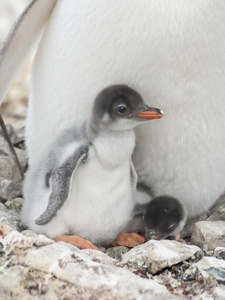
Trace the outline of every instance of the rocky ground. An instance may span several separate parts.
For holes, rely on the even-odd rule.
[[[42,235],[37,235],[24,227],[20,220],[20,211],[22,203],[22,181],[20,173],[9,151],[8,146],[0,131],[0,299],[93,299],[137,299],[141,300],[154,299],[225,299],[225,196],[221,198],[213,208],[198,219],[191,221],[187,227],[185,236],[180,242],[167,240],[156,241],[152,240],[144,244],[131,249],[124,247],[117,247],[106,249],[102,248],[98,251],[92,250],[81,250],[64,242],[57,243]],[[30,64],[29,62],[18,78],[10,92],[1,110],[6,123],[14,125],[7,127],[23,169],[27,168],[27,160],[24,148],[24,128],[29,88],[29,74]],[[0,3],[0,43],[20,10],[28,0],[17,0],[17,6],[10,6],[15,0],[10,0]]]
[[[179,241],[164,240],[158,241],[152,240],[144,244],[131,249],[124,247],[117,247],[106,249],[102,248],[98,251],[92,250],[81,250],[64,242],[57,243],[42,235],[37,235],[24,227],[20,220],[20,213],[22,202],[22,179],[20,173],[10,152],[7,144],[0,129],[0,285],[1,289],[0,299],[127,299],[225,299],[225,196],[221,198],[215,206],[197,220],[192,220],[188,225],[185,231],[185,237]],[[11,115],[9,119],[16,124],[22,124],[22,128],[16,129],[11,125],[6,125],[24,171],[27,167],[27,159],[24,144],[24,118]],[[8,119],[7,109],[4,113],[4,119]]]
[[[127,299],[225,299],[225,202],[223,196],[217,205],[201,217],[201,221],[194,221],[188,225],[189,232],[185,238],[179,241],[163,240],[159,241],[151,240],[144,244],[131,249],[124,247],[117,247],[106,249],[102,248],[98,251],[92,250],[81,250],[64,242],[57,243],[42,235],[38,235],[26,229],[20,221],[20,211],[22,203],[22,182],[20,173],[9,151],[8,146],[4,139],[0,134],[0,284],[1,288],[0,299]],[[27,165],[26,154],[23,143],[23,130],[14,130],[12,126],[7,126],[13,142],[17,146],[16,150],[24,171]]]

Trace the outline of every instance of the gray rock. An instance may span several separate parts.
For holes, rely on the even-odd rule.
[[[23,202],[23,198],[19,197],[19,198],[8,199],[4,204],[9,210],[12,210],[17,213],[20,213]]]
[[[11,140],[13,144],[14,145],[18,145],[24,142],[25,140],[25,132],[24,128],[19,128],[21,129],[16,130],[12,133]]]
[[[23,227],[23,226],[20,219],[16,214],[9,210],[1,203],[0,204],[0,229],[2,232],[2,234],[7,233],[13,230],[17,230],[19,231],[24,228]]]
[[[0,177],[6,179],[15,183],[19,183],[21,182],[21,178],[20,173],[17,166],[16,165],[9,149],[9,147],[7,143],[4,138],[0,135]],[[25,168],[27,164],[27,159],[26,152],[23,150],[16,148],[15,148],[18,158],[23,169],[25,169]]]
[[[122,259],[123,255],[129,251],[130,249],[127,247],[121,246],[117,246],[119,247],[113,247],[106,250],[106,254],[115,259],[120,260]]]
[[[22,179],[18,168],[13,158],[8,145],[4,138],[0,135],[0,201],[5,202],[6,200],[16,198],[22,196],[22,182],[21,184]],[[25,168],[27,164],[27,160],[26,151],[15,148],[19,160],[23,169],[25,169]]]
[[[30,230],[26,229],[24,230],[22,230],[21,233],[26,236],[30,237],[34,237],[38,235],[38,234]]]
[[[204,256],[199,262],[192,264],[192,266],[186,270],[184,278],[188,279],[189,278],[197,278],[195,277],[200,275],[199,274],[205,279],[212,278],[216,279],[219,283],[221,283],[225,284],[225,261],[223,260],[218,259],[214,257],[210,257]]]
[[[1,243],[3,247],[2,251],[9,253],[18,251],[18,249],[26,250],[35,248],[34,249],[54,243],[54,241],[50,239],[43,235],[30,236],[26,236],[19,232],[15,230],[13,230],[6,235],[2,237]]]
[[[14,133],[14,129],[12,125],[10,124],[6,124],[6,128],[9,136],[10,136],[11,138]],[[3,136],[4,136],[2,127],[0,125],[0,135]]]
[[[12,231],[3,238],[0,236],[0,241],[3,246],[2,252],[6,261],[2,265],[0,274],[0,281],[3,282],[3,290],[6,296],[13,294],[14,298],[10,299],[26,299],[27,295],[26,289],[38,296],[38,299],[122,299],[133,299],[179,299],[175,296],[171,295],[165,287],[151,280],[144,279],[132,273],[128,270],[120,268],[114,265],[112,259],[102,252],[90,250],[84,251],[65,243],[56,243],[41,235],[33,237],[26,236],[16,231]],[[39,279],[31,278],[32,272],[39,274]],[[13,282],[12,286],[8,283],[12,281],[14,277],[17,288]],[[144,294],[147,297],[141,298]],[[43,292],[43,298],[41,296]],[[49,298],[47,296],[49,292]]]
[[[191,236],[192,233],[194,228],[195,223],[202,221],[207,221],[205,220],[212,221],[216,221],[220,220],[225,221],[225,194],[223,195],[222,195],[210,209],[198,216],[190,218],[187,221],[184,230],[181,231],[182,236]]]
[[[23,127],[19,129],[15,130],[11,124],[6,124],[6,128],[9,136],[13,145],[16,146],[22,143],[24,143],[25,139],[25,131],[24,127]],[[4,135],[3,130],[0,126],[0,134],[4,139]],[[19,149],[21,149],[20,147]]]
[[[164,240],[157,241],[155,240],[151,240],[143,245],[140,245],[130,250],[128,253],[124,254],[121,263],[117,264],[122,267],[127,266],[131,270],[135,271],[140,270],[141,272],[155,274],[165,268],[179,263],[189,259],[199,255],[201,251],[198,247],[186,245],[176,241]]]
[[[0,201],[5,202],[6,200],[16,198],[22,196],[22,184],[18,183],[15,183],[10,180],[6,179],[0,177]]]
[[[89,258],[93,259],[91,260],[93,261],[104,264],[110,265],[114,265],[118,262],[117,259],[112,258],[107,255],[104,253],[100,251],[97,252],[99,254],[97,255],[96,256],[96,250],[89,249],[85,249],[83,250],[82,251],[82,252],[88,254]]]
[[[214,252],[214,256],[217,258],[225,260],[225,247],[217,247]]]
[[[26,151],[18,148],[16,147],[15,146],[15,150],[21,165],[24,171],[25,167],[26,168],[28,161],[28,159]]]
[[[223,200],[222,202],[210,216],[208,219],[210,221],[215,221],[220,220],[225,221],[225,201],[223,196]]]
[[[225,222],[223,221],[202,221],[195,224],[193,232],[191,238],[191,242],[199,247],[204,251],[214,250],[217,247],[225,247]]]
[[[48,272],[55,275],[58,279],[69,282],[73,284],[79,285],[79,287],[95,296],[97,299],[106,298],[113,295],[116,299],[135,299],[142,294],[147,293],[151,294],[151,298],[154,299],[157,297],[162,299],[169,297],[168,291],[162,286],[150,280],[145,280],[133,274],[128,271],[111,265],[107,265],[91,260],[81,251],[77,252],[73,252],[67,249],[65,245],[59,245],[53,244],[37,250],[33,250],[28,251],[24,262],[26,266]],[[47,258],[40,261],[40,257],[44,257]],[[99,254],[96,250],[96,255],[98,258]]]
[[[11,300],[15,299],[16,300],[20,299],[27,300],[35,299],[48,300],[55,300],[59,298],[56,291],[54,291],[54,285],[57,285],[59,283],[50,275],[42,272],[38,272],[32,271],[27,268],[23,266],[17,265],[19,266],[12,266],[0,273],[1,291],[1,299],[7,300]]]

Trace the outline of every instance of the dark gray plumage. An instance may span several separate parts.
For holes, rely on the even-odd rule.
[[[151,239],[160,239],[165,238],[169,236],[174,236],[182,230],[185,224],[186,218],[186,212],[182,204],[177,199],[167,196],[161,196],[153,199],[147,206],[143,217],[146,237],[146,240]]]
[[[52,172],[48,172],[49,180],[51,177],[51,186],[52,192],[49,198],[48,206],[43,214],[34,222],[38,225],[43,225],[48,223],[55,216],[57,212],[63,205],[69,195],[70,187],[72,176],[81,163],[83,163],[87,160],[89,147],[88,145],[84,145],[77,149],[72,156],[71,156],[61,165],[52,170]]]

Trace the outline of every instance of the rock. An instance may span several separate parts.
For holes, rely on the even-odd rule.
[[[22,182],[21,184],[22,179],[18,168],[13,158],[8,145],[4,138],[0,136],[0,201],[4,202],[4,201],[22,196]],[[17,149],[15,148],[17,154],[23,170],[24,170],[27,164],[27,159],[26,152],[23,150]]]
[[[88,255],[92,260],[93,261],[100,263],[106,264],[109,265],[114,265],[118,262],[117,259],[114,259],[110,257],[104,253],[100,251],[97,252],[99,254],[97,255],[96,255],[96,251],[91,249],[85,249],[83,250],[82,251],[82,252],[88,254]]]
[[[217,283],[221,283],[225,284],[225,261],[214,257],[210,257],[204,256],[199,262],[192,264],[192,266],[185,271],[184,279],[189,279],[198,277],[202,276],[204,279],[213,278],[215,279],[219,282]]]
[[[184,230],[181,231],[182,236],[186,236],[186,237],[191,235],[193,231],[195,223],[202,221],[207,221],[205,220],[212,221],[216,221],[220,220],[225,221],[225,194],[223,195],[222,195],[210,209],[198,216],[190,218],[187,221]]]
[[[1,213],[2,212],[11,214],[9,213],[11,213],[4,204],[0,202],[0,215]]]
[[[120,260],[122,259],[123,255],[129,251],[130,249],[128,247],[120,246],[116,246],[118,247],[113,247],[106,250],[106,254],[115,259]]]
[[[11,138],[14,133],[14,129],[12,125],[11,124],[7,124],[5,125],[9,136],[10,136]],[[3,130],[1,126],[0,127],[0,135],[4,136]]]
[[[57,280],[54,279],[53,276],[44,273],[32,271],[27,268],[23,266],[12,266],[7,269],[0,273],[1,291],[1,299],[8,300],[19,299],[28,300],[35,299],[48,300],[59,299],[56,292],[54,290],[53,286],[58,284]],[[47,284],[49,280],[52,284]],[[42,283],[46,281],[46,284]],[[66,299],[72,299],[71,297]]]
[[[0,236],[4,237],[3,238],[7,235],[12,231],[13,231],[13,228],[6,224],[0,222]]]
[[[15,150],[21,165],[23,170],[25,170],[27,166],[28,162],[28,158],[25,150],[20,149],[16,147],[15,146]]]
[[[0,177],[7,179],[13,182],[21,182],[21,177],[17,166],[15,163],[9,148],[8,144],[5,139],[1,136],[0,137],[0,172],[1,176]],[[15,148],[18,158],[23,169],[25,169],[25,168],[27,164],[27,156],[25,151],[17,148]]]
[[[19,197],[21,198],[17,198],[6,200],[8,201],[3,204],[9,209],[12,210],[17,213],[20,213],[23,202],[23,198]]]
[[[39,299],[121,299],[127,300],[132,299],[179,299],[175,296],[171,295],[165,287],[149,279],[144,279],[132,273],[128,270],[120,268],[114,265],[114,260],[110,258],[105,254],[101,252],[92,250],[81,250],[71,245],[62,242],[56,243],[41,235],[33,237],[25,236],[17,231],[13,231],[0,240],[3,246],[2,252],[5,259],[5,264],[2,263],[0,279],[3,284],[1,288],[1,296],[5,299],[9,299],[9,295],[13,295],[12,299],[29,299],[27,289],[31,295],[39,296]],[[12,285],[8,284],[15,277],[16,286],[13,281]],[[49,298],[47,296],[49,292]]]
[[[16,198],[22,196],[22,184],[16,183],[15,183],[7,179],[1,178],[0,176],[0,200],[1,202],[5,202],[6,200]]]
[[[214,290],[214,294],[213,292],[214,299],[219,300],[224,300],[225,298],[225,286],[218,286],[220,287],[216,287]]]
[[[179,263],[192,258],[196,258],[197,256],[201,255],[201,251],[198,247],[186,245],[175,241],[165,240],[155,241],[157,240],[150,240],[150,241],[142,245],[137,246],[129,251],[129,252],[123,255],[122,261],[118,265],[122,267],[127,266],[131,270],[136,271],[138,270],[144,273],[149,272],[147,273],[155,274],[165,268]]]
[[[9,136],[13,145],[18,145],[24,142],[25,140],[25,130],[23,126],[22,128],[15,130],[14,128],[11,124],[7,124],[5,125]],[[4,133],[2,128],[0,125],[0,134],[4,139]]]
[[[24,142],[25,140],[25,135],[24,128],[21,128],[13,132],[12,137],[11,135],[11,140],[13,144],[14,145],[18,145]]]
[[[206,270],[210,275],[205,279],[198,268],[190,269],[194,262],[202,253],[199,248],[182,244],[175,241],[164,240],[158,241],[150,241],[144,245],[140,245],[123,255],[121,263],[118,259],[113,259],[101,251],[89,250],[81,250],[74,246],[66,243],[56,243],[43,235],[38,235],[29,230],[25,230],[20,233],[15,230],[18,226],[18,218],[16,223],[9,220],[15,218],[15,214],[0,203],[0,216],[4,216],[0,229],[0,267],[1,299],[11,299],[113,299],[147,299],[183,299],[184,295],[191,299],[197,297],[213,298],[215,289],[223,279],[223,266],[218,268],[214,261],[212,264],[214,269],[207,265]],[[223,248],[219,248],[211,252],[215,255],[222,255]],[[114,252],[121,251],[123,247],[116,247]],[[157,272],[157,275],[149,275],[148,271]],[[216,295],[221,295],[222,290],[218,289]],[[185,274],[188,268],[190,274]]]
[[[191,238],[191,242],[199,247],[204,251],[214,250],[217,247],[225,247],[225,222],[223,221],[202,221],[195,224],[193,232]]]
[[[42,248],[28,251],[24,261],[24,264],[30,268],[33,268],[54,274],[59,279],[75,285],[91,295],[95,295],[96,299],[109,298],[113,296],[117,299],[135,299],[142,294],[149,293],[154,297],[162,297],[161,299],[169,297],[169,294],[165,287],[161,286],[153,281],[143,279],[133,274],[126,270],[115,267],[116,266],[102,264],[89,258],[87,254],[80,250],[73,252],[67,248],[64,244],[53,244]],[[98,251],[96,251],[96,257],[100,256],[99,255]],[[40,257],[47,258],[40,261]]]
[[[30,230],[26,229],[26,230],[21,231],[22,234],[29,237],[34,237],[38,235],[38,234]]]
[[[225,221],[225,201],[223,196],[223,201],[211,215],[208,219],[210,221],[215,221],[220,220]]]
[[[11,211],[7,210],[5,206],[1,203],[0,204],[0,227],[3,232],[8,232],[10,227],[11,229],[12,230],[16,230],[21,231],[22,228],[23,230],[23,226],[19,217]]]
[[[217,247],[214,252],[214,256],[217,258],[225,260],[225,247]]]
[[[5,236],[1,237],[1,243],[3,247],[2,251],[7,252],[5,253],[15,252],[19,249],[26,249],[33,248],[33,246],[38,247],[45,246],[54,243],[54,241],[50,239],[43,235],[30,236],[26,236],[22,234],[15,230],[14,230],[10,232]]]

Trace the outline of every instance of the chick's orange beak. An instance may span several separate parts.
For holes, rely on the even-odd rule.
[[[129,119],[130,118],[134,117],[138,117],[146,119],[159,119],[163,117],[164,115],[163,111],[157,108],[152,108],[148,107],[148,110],[141,111],[137,113],[130,115]]]

